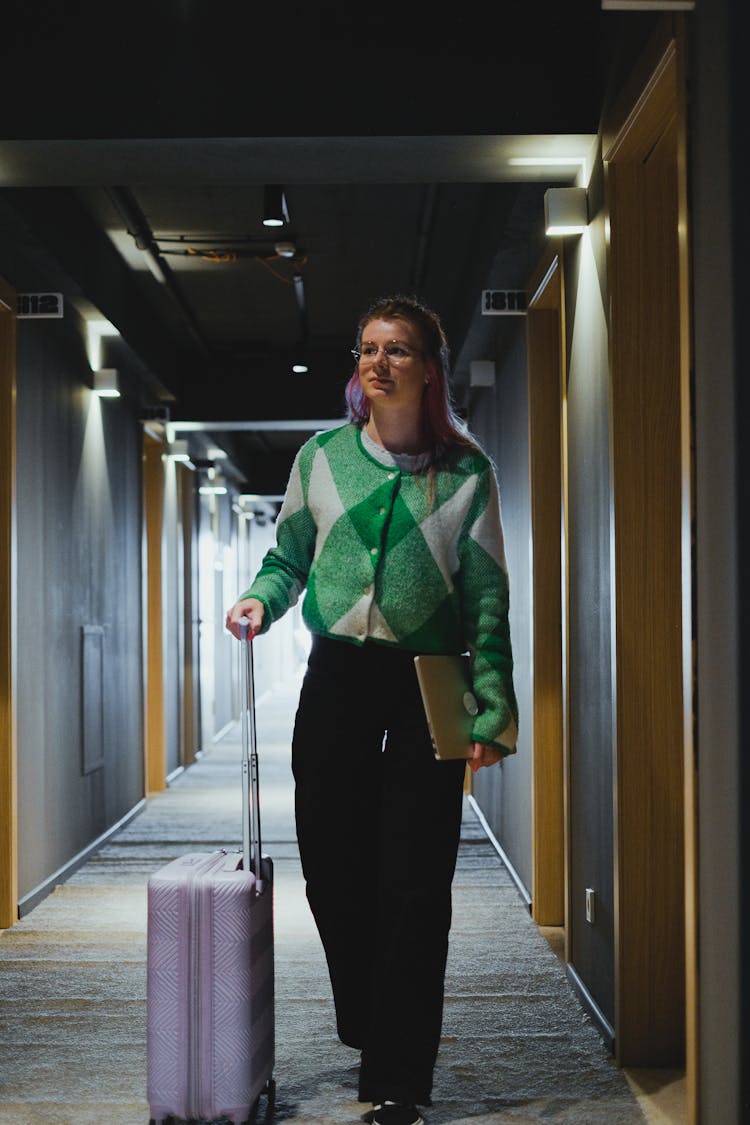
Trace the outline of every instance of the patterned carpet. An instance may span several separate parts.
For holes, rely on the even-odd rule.
[[[30,1125],[145,1125],[150,1116],[146,1096],[146,881],[150,872],[184,851],[234,845],[239,837],[239,734],[233,729],[159,796],[106,847],[0,939],[0,1124]],[[643,1125],[644,1117],[625,1078],[612,1063],[569,986],[560,963],[535,926],[512,881],[467,802],[454,893],[454,918],[448,968],[444,1031],[427,1125],[532,1125]],[[289,740],[296,695],[294,683],[259,701],[258,721],[264,850],[275,859],[276,1107],[267,1125],[332,1125],[361,1122],[370,1107],[356,1101],[356,1053],[338,1042],[325,962],[304,895],[293,825]]]

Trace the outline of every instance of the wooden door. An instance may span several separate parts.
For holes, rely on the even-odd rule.
[[[617,1062],[627,1066],[680,1066],[686,1058],[686,980],[694,980],[690,942],[693,863],[692,706],[690,392],[689,330],[686,239],[687,217],[684,164],[684,83],[679,40],[659,34],[644,61],[644,69],[613,111],[604,142],[609,218],[610,356],[614,642],[616,713],[615,784],[615,1038]],[[695,1024],[692,1012],[687,1020],[688,1036],[694,1045]]]

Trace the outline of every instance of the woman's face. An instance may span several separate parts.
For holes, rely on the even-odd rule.
[[[362,332],[358,373],[363,393],[372,406],[389,408],[412,406],[421,401],[427,379],[427,375],[420,334],[408,321],[397,319],[392,320],[374,319],[367,323]]]

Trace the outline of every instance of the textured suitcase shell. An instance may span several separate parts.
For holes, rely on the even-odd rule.
[[[168,863],[148,880],[147,1013],[148,1100],[153,1121],[221,1118],[238,1124],[247,1120],[264,1089],[272,1099],[274,1055],[273,879],[272,860],[262,857],[263,891],[257,894],[255,876],[243,870],[241,853],[220,850],[212,853],[190,853]]]

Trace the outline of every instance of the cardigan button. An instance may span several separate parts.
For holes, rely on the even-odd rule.
[[[378,552],[378,548],[373,546],[370,550],[371,555],[375,556]]]

